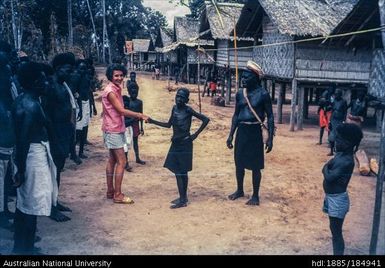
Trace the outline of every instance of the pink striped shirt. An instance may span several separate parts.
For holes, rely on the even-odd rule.
[[[119,101],[123,108],[124,107],[123,100],[121,93],[122,89],[118,86],[110,82],[105,88],[102,94],[103,119],[102,126],[102,131],[109,133],[121,133],[125,132],[124,118],[113,106],[108,99],[108,94],[115,94]]]

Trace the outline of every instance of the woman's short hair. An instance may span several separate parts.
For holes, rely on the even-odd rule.
[[[113,64],[109,66],[108,67],[106,71],[106,76],[109,81],[112,81],[113,73],[115,71],[122,71],[123,75],[126,76],[127,74],[127,70],[123,65],[117,64]]]

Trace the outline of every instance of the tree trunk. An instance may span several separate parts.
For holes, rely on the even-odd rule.
[[[11,11],[12,27],[14,43],[14,47],[17,48],[18,48],[18,36],[17,32],[16,17],[14,4],[14,0],[10,0],[11,7]]]
[[[89,2],[89,0],[86,0],[88,9],[90,14],[90,17],[93,29],[94,34],[94,38],[93,42],[94,42],[97,54],[97,61],[100,62],[100,53],[99,48],[97,35],[96,28],[94,21],[92,11]]]
[[[385,25],[385,0],[379,0],[379,5],[380,15],[381,25]],[[382,41],[384,47],[385,45],[385,31],[383,28],[382,33]]]
[[[105,4],[105,0],[102,0],[103,18],[103,29],[102,46],[102,55],[103,57],[102,62],[105,63],[106,63],[106,56],[105,52],[106,48],[106,36],[107,32],[106,25],[106,15]]]
[[[69,47],[73,47],[73,33],[72,16],[72,0],[67,0],[67,10],[68,28],[68,43]]]

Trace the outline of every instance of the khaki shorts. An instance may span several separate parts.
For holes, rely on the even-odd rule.
[[[104,132],[103,135],[104,143],[107,149],[117,149],[124,148],[124,146],[126,142],[125,138],[125,134],[124,132],[120,133],[110,133]]]

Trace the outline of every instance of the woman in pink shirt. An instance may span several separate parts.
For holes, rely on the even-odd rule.
[[[149,117],[142,114],[134,112],[130,110],[124,109],[123,101],[121,93],[121,84],[128,71],[122,65],[114,64],[107,67],[106,75],[110,83],[107,85],[102,94],[103,120],[102,127],[105,146],[109,149],[109,157],[106,168],[107,184],[107,199],[113,199],[114,203],[132,204],[134,201],[127,196],[126,196],[120,191],[124,173],[124,168],[126,164],[126,159],[123,148],[125,143],[125,132],[124,117],[132,117],[147,121]],[[113,181],[115,175],[115,188]]]

